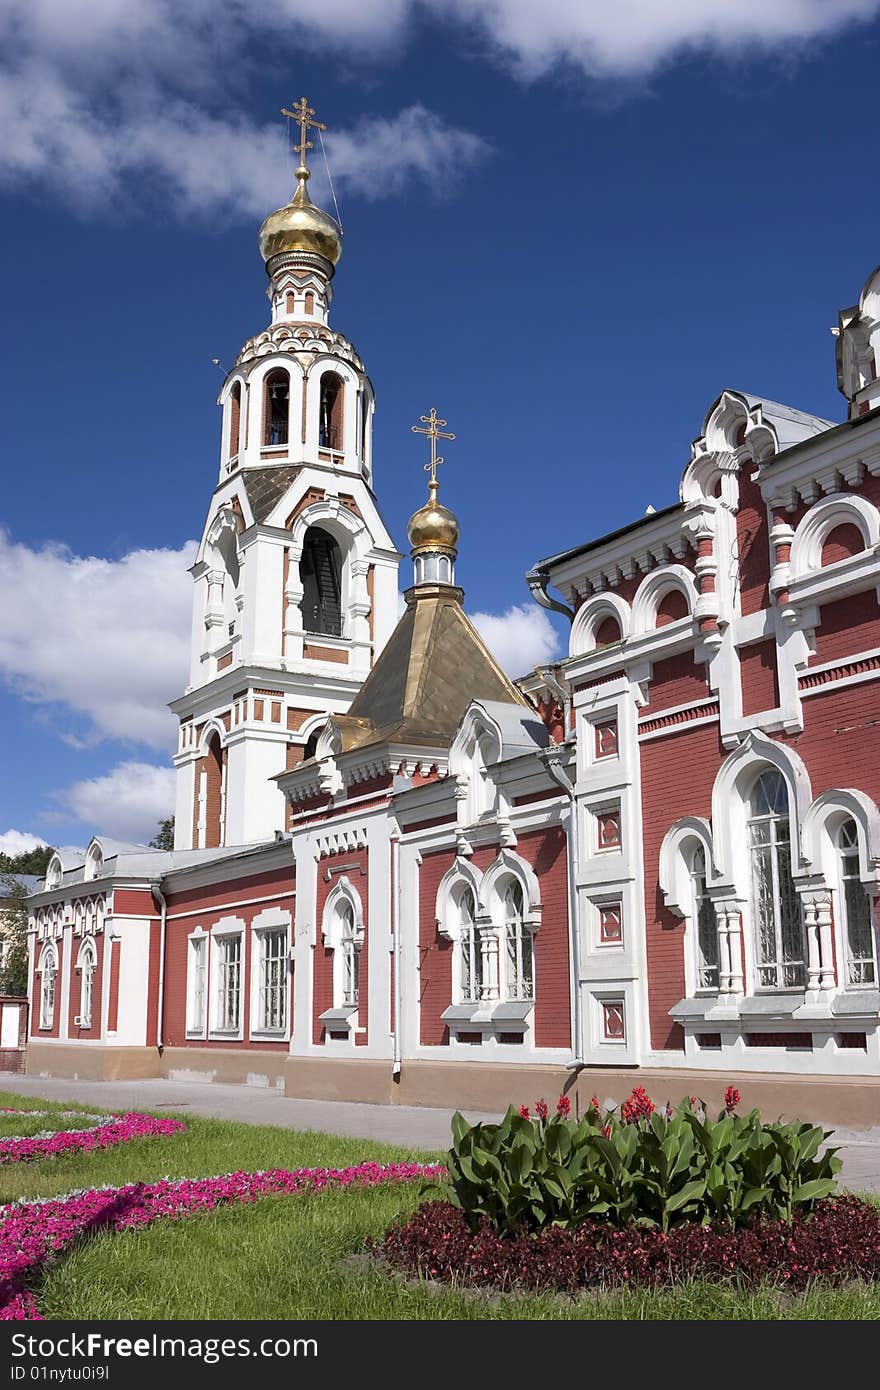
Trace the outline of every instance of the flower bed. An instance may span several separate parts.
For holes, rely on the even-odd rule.
[[[122,1116],[114,1116],[89,1128],[76,1130],[60,1130],[33,1137],[19,1137],[0,1140],[0,1164],[25,1161],[54,1156],[73,1151],[88,1151],[108,1148],[140,1138],[174,1134],[185,1130],[186,1126],[180,1121],[154,1117],[130,1111]],[[22,1114],[32,1114],[35,1112],[18,1112]]]
[[[796,1212],[790,1223],[762,1217],[735,1229],[726,1223],[684,1223],[667,1232],[635,1225],[616,1227],[606,1221],[588,1220],[572,1228],[549,1227],[535,1234],[523,1228],[504,1236],[485,1219],[472,1232],[462,1211],[446,1202],[425,1202],[405,1223],[392,1227],[382,1240],[369,1246],[389,1267],[408,1275],[456,1284],[506,1290],[575,1292],[629,1286],[660,1288],[693,1279],[750,1286],[767,1283],[802,1292],[813,1280],[837,1286],[855,1279],[880,1279],[880,1211],[852,1195],[821,1200],[811,1213]]]
[[[330,1188],[368,1187],[387,1182],[405,1182],[442,1176],[443,1166],[411,1163],[382,1164],[367,1162],[342,1169],[269,1170],[255,1173],[238,1172],[216,1177],[159,1181],[85,1191],[46,1201],[16,1203],[0,1208],[0,1320],[40,1318],[33,1294],[23,1286],[41,1267],[71,1246],[80,1236],[103,1229],[119,1231],[146,1226],[159,1219],[177,1220],[190,1214],[232,1204],[252,1202],[263,1196],[314,1193]],[[178,1122],[158,1121],[181,1128]]]

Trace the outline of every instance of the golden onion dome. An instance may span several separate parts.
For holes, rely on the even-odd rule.
[[[429,501],[413,514],[408,525],[408,535],[413,552],[424,550],[456,550],[459,534],[459,523],[454,513],[436,500],[439,486],[435,479],[429,483]]]
[[[342,253],[343,234],[340,227],[332,217],[312,203],[307,190],[309,170],[302,164],[296,171],[298,186],[290,202],[267,217],[261,226],[259,236],[261,253],[265,262],[275,255],[290,252],[308,252],[322,256],[335,267]]]

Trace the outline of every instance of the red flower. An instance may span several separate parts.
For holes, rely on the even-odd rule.
[[[547,1120],[549,1112],[549,1108],[546,1101],[542,1098],[535,1102],[535,1109],[538,1119],[543,1122]]]
[[[557,1104],[557,1114],[566,1118],[570,1115],[571,1109],[571,1102],[567,1095],[560,1094]]]
[[[729,1085],[725,1091],[724,1100],[725,1108],[728,1114],[734,1111],[741,1101],[741,1097],[740,1093],[733,1085]]]
[[[630,1097],[621,1108],[621,1117],[625,1123],[636,1123],[640,1120],[649,1118],[656,1108],[654,1104],[642,1086],[635,1086]]]
[[[590,1105],[592,1109],[598,1111],[600,1107],[598,1098],[595,1094],[591,1098]]]
[[[519,1111],[520,1116],[525,1119],[530,1119],[530,1111],[527,1105],[524,1104],[520,1106]]]

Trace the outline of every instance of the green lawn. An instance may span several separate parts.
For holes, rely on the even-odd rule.
[[[634,1293],[571,1301],[549,1297],[495,1298],[409,1286],[355,1259],[365,1235],[378,1235],[395,1216],[410,1212],[419,1200],[416,1185],[262,1200],[254,1205],[220,1210],[174,1222],[158,1222],[143,1231],[99,1234],[64,1256],[36,1289],[42,1313],[48,1318],[99,1319],[163,1318],[442,1319],[880,1319],[880,1292],[859,1288],[836,1292],[818,1291],[794,1301],[769,1292],[746,1294],[693,1285],[664,1295]],[[343,1165],[365,1159],[384,1160],[437,1157],[365,1141],[180,1116],[190,1129],[179,1136],[134,1141],[117,1149],[0,1168],[2,1199],[57,1195],[74,1189],[170,1176],[206,1176],[236,1169]],[[71,1107],[1,1095],[0,1105],[59,1110]]]

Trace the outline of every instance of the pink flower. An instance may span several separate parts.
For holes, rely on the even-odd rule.
[[[564,1094],[560,1094],[557,1103],[557,1114],[565,1118],[569,1117],[571,1110],[571,1103],[569,1097]]]
[[[549,1112],[549,1109],[546,1101],[542,1098],[535,1102],[535,1109],[538,1119],[543,1122],[547,1120]]]

